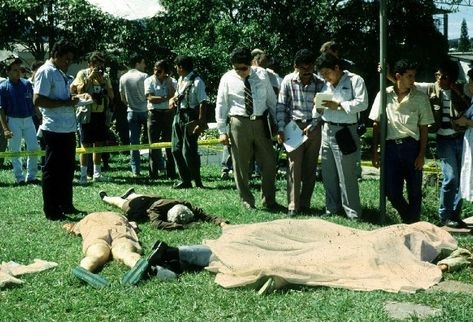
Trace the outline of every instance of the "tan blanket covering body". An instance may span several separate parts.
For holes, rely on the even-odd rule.
[[[354,229],[317,219],[305,220],[294,220],[286,219],[263,223],[240,225],[231,225],[224,227],[222,235],[219,239],[203,241],[211,248],[213,255],[208,270],[217,273],[216,282],[226,288],[250,285],[268,276],[276,276],[282,278],[291,284],[338,287],[364,291],[381,290],[392,292],[414,292],[420,289],[426,289],[441,281],[442,272],[436,265],[429,263],[435,259],[442,249],[456,249],[457,244],[454,238],[447,232],[427,222],[421,222],[409,225],[394,225],[370,231]]]

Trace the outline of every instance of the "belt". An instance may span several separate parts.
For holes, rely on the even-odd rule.
[[[397,144],[397,145],[405,143],[412,141],[415,141],[415,139],[409,136],[407,137],[395,139],[386,140],[386,142],[391,143]]]
[[[456,133],[449,135],[441,135],[437,134],[437,139],[443,140],[448,139],[452,139],[463,138],[464,134],[463,132],[458,132],[460,133]]]
[[[358,124],[356,123],[339,123],[328,121],[323,121],[326,123],[330,125],[341,126],[350,126]]]
[[[245,118],[252,120],[260,120],[264,119],[264,116],[262,115],[255,115],[247,116],[237,115],[233,115],[230,117]]]

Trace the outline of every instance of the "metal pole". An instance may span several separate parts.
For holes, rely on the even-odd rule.
[[[386,47],[387,38],[386,5],[387,0],[380,0],[380,7],[379,11],[380,23],[380,58],[381,70],[379,82],[380,84],[380,103],[381,107],[380,124],[380,149],[381,153],[380,160],[380,194],[379,198],[380,220],[380,224],[384,224],[386,215],[386,205],[385,182],[384,178],[385,168],[385,149],[386,127],[387,122],[386,113],[386,90],[385,92],[386,84]]]

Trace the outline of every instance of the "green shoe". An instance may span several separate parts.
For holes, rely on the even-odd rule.
[[[97,274],[95,274],[87,270],[82,267],[78,266],[72,270],[73,275],[75,276],[84,282],[93,287],[99,289],[108,286],[108,281],[104,278]]]
[[[121,283],[124,285],[128,285],[132,286],[137,284],[143,277],[146,272],[147,272],[149,268],[149,263],[147,259],[141,258],[134,266],[134,267],[125,274],[122,279]]]

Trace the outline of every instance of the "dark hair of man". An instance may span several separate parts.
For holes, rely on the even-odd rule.
[[[307,49],[302,49],[298,51],[297,51],[294,58],[294,64],[297,68],[297,66],[306,65],[313,65],[315,62],[315,56],[313,52]]]
[[[397,74],[403,75],[405,73],[409,70],[416,70],[417,68],[417,63],[406,59],[399,59],[394,65],[393,69],[393,73],[394,75]]]
[[[335,51],[339,51],[339,49],[340,49],[338,45],[335,41],[331,40],[332,41],[328,41],[323,44],[322,45],[320,49],[320,53],[324,53],[328,51],[329,50]]]
[[[53,46],[51,50],[51,57],[55,58],[57,57],[61,57],[70,53],[76,54],[77,49],[73,44],[66,40],[61,40],[56,42]]]
[[[193,61],[191,57],[189,56],[182,55],[178,55],[175,59],[174,61],[175,65],[176,65],[182,68],[186,71],[189,72],[193,70]]]
[[[144,60],[144,56],[141,55],[136,53],[134,53],[130,56],[129,63],[131,68],[135,68],[136,64],[140,63]]]
[[[230,57],[230,63],[233,64],[242,64],[250,66],[252,61],[253,57],[249,48],[243,47],[238,47],[240,48],[236,48],[231,52]]]
[[[89,63],[105,63],[105,57],[103,53],[102,52],[94,51],[96,52],[92,52],[89,57]]]
[[[155,63],[154,68],[161,68],[166,72],[164,73],[169,73],[170,69],[170,66],[167,60],[160,60]]]
[[[315,62],[317,70],[321,70],[322,68],[335,69],[336,65],[340,67],[340,60],[333,55],[334,54],[326,53],[322,53],[316,60],[316,62]]]
[[[17,57],[10,57],[4,60],[5,68],[5,69],[7,72],[11,70],[14,64],[15,65],[21,65],[22,63],[21,59]]]
[[[453,83],[457,81],[459,76],[459,70],[458,63],[447,58],[443,60],[439,66],[440,71],[443,75],[447,75],[449,80]]]

